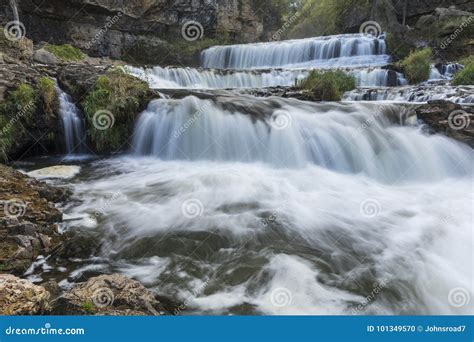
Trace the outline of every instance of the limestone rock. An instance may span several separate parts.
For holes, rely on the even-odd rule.
[[[53,54],[45,49],[41,48],[41,49],[35,51],[33,56],[33,60],[36,62],[44,64],[58,64],[59,62],[58,58]]]
[[[160,305],[153,294],[137,281],[130,279],[118,274],[111,274],[91,278],[86,282],[78,284],[55,301],[53,313],[62,314],[85,314],[108,315],[160,315],[162,312]]]
[[[0,315],[30,315],[41,314],[49,310],[48,301],[51,295],[43,287],[37,286],[29,281],[21,279],[11,275],[4,274],[0,274]]]

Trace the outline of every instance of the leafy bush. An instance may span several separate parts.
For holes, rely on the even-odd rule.
[[[429,77],[432,60],[432,52],[431,48],[424,48],[424,49],[416,51],[411,52],[406,58],[402,60],[400,64],[404,72],[406,79],[412,84],[420,83],[421,82],[426,81]]]
[[[56,56],[58,58],[64,61],[80,61],[84,59],[85,55],[78,49],[69,44],[59,45],[54,45],[48,44],[43,48],[46,50],[50,52]]]
[[[474,56],[469,57],[459,62],[464,65],[464,69],[461,70],[457,72],[454,76],[452,83],[454,85],[474,85]]]
[[[10,93],[6,101],[0,103],[0,159],[6,160],[9,153],[12,147],[15,143],[15,137],[18,135],[25,134],[23,126],[24,125],[18,124],[19,121],[24,122],[30,119],[36,108],[36,94],[33,88],[27,84],[21,84],[18,88]]]
[[[324,101],[340,101],[344,92],[352,90],[356,88],[356,82],[354,77],[340,70],[322,71],[312,70],[308,77],[297,83],[298,87],[304,89],[312,91],[316,97]]]
[[[94,87],[88,94],[82,103],[85,112],[85,116],[88,123],[88,134],[98,152],[115,151],[123,147],[132,132],[134,121],[138,113],[144,109],[149,98],[149,88],[147,83],[132,76],[125,74],[121,69],[116,69],[110,71],[105,75],[98,78]],[[102,120],[108,121],[109,125],[113,122],[112,126],[105,129],[101,129],[100,116],[102,112]]]
[[[44,112],[52,118],[57,112],[59,108],[59,103],[55,87],[55,83],[53,79],[46,77],[41,77],[38,83],[38,91],[40,100],[41,100]]]

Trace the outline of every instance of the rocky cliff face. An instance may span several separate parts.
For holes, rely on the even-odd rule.
[[[265,33],[264,20],[257,15],[258,10],[251,0],[76,0],[17,0],[20,13],[20,18],[26,29],[26,35],[36,43],[44,41],[56,44],[69,43],[87,51],[91,56],[109,56],[128,60],[132,62],[141,62],[157,64],[196,64],[196,52],[206,45],[226,40],[233,42],[240,41],[248,42],[262,39]],[[197,40],[185,39],[181,33],[183,25],[188,22],[196,22],[197,32]],[[12,14],[6,0],[1,0],[0,9],[3,13],[0,18],[4,23],[12,19]]]

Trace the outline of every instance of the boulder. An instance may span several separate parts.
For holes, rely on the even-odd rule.
[[[53,313],[57,314],[78,315],[83,314],[106,315],[159,315],[163,313],[161,306],[154,294],[137,281],[128,278],[118,274],[111,274],[91,278],[86,282],[78,284],[69,291],[58,298],[54,303]]]
[[[45,64],[52,64],[54,65],[59,63],[60,61],[54,54],[42,48],[40,49],[35,51],[33,56],[33,60],[38,63]]]
[[[57,223],[61,222],[62,218],[61,212],[54,205],[63,201],[69,196],[70,191],[66,189],[53,187],[31,178],[24,174],[6,166],[0,165],[0,179],[2,185],[0,191],[0,267],[2,271],[19,275],[23,273],[39,255],[49,253],[63,242],[64,236],[58,233]]]
[[[48,302],[51,294],[42,287],[35,285],[29,281],[15,277],[16,276],[5,274],[0,274],[0,315],[32,315],[43,314],[49,310],[49,306]]]

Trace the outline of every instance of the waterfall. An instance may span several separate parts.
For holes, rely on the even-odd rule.
[[[448,80],[452,79],[452,78],[456,72],[463,69],[465,67],[460,64],[456,63],[449,63],[445,64],[431,65],[430,74],[428,80],[429,81]]]
[[[376,38],[360,34],[352,34],[350,35],[341,35],[275,42],[225,46],[215,46],[205,50],[201,53],[202,64],[204,68],[233,69],[312,67],[377,66],[386,64],[390,59],[386,52],[386,44],[383,37]]]
[[[179,68],[169,68],[155,67],[151,69],[144,69],[127,66],[126,71],[135,76],[147,81],[152,88],[160,89],[186,88],[195,89],[213,89],[236,88],[257,88],[279,86],[289,86],[294,85],[295,80],[300,80],[306,77],[310,73],[306,70],[273,70],[261,71],[239,72],[223,72],[216,70],[209,69]]]
[[[80,112],[70,96],[59,88],[59,86],[56,86],[56,92],[57,92],[60,104],[59,112],[62,124],[62,128],[64,136],[64,147],[65,151],[68,155],[73,154],[85,153],[85,139],[86,141],[85,132],[83,126],[83,122],[80,116]]]
[[[13,14],[13,17],[14,21],[19,22],[19,16],[18,9],[17,5],[16,0],[10,0],[10,6],[12,10]]]
[[[415,178],[434,179],[452,175],[451,164],[462,160],[467,151],[464,147],[441,136],[424,136],[414,127],[395,126],[380,110],[370,104],[314,104],[278,99],[259,100],[248,98],[242,99],[202,100],[192,96],[180,100],[154,100],[141,115],[135,129],[133,149],[138,155],[152,155],[165,160],[196,160],[262,162],[281,167],[293,168],[313,164],[344,173],[364,173],[372,177],[383,180],[397,179],[408,166],[412,169],[411,176]],[[461,167],[466,174],[470,169],[469,160],[465,160]],[[264,116],[254,117],[252,108],[256,107]]]
[[[151,87],[157,89],[177,89],[181,88],[196,89],[214,89],[237,88],[256,88],[280,86],[293,86],[297,80],[301,80],[308,76],[310,69],[288,70],[263,70],[241,71],[227,71],[208,69],[182,68],[170,68],[154,67],[150,69],[138,68],[126,65],[125,70],[132,75],[148,82]],[[369,69],[343,69],[346,73],[351,74],[355,77],[357,85],[361,87],[401,86],[407,84],[403,74],[390,70],[378,68],[373,68]]]
[[[372,88],[374,89],[362,88],[357,89],[345,93],[342,100],[351,101],[385,101],[408,102],[421,103],[433,100],[448,100],[455,103],[466,104],[474,104],[474,86],[455,87],[447,85],[437,85],[435,86],[410,86],[394,88]]]

